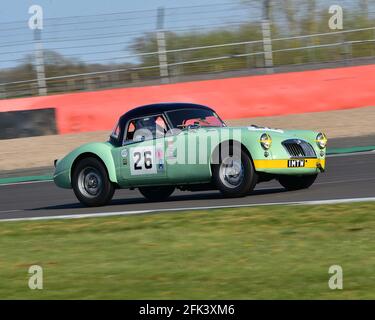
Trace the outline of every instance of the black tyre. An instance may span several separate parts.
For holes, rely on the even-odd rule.
[[[86,206],[102,206],[107,204],[112,198],[115,190],[114,186],[109,179],[106,169],[102,162],[95,158],[89,157],[90,158],[85,158],[79,161],[74,170],[72,176],[72,186],[77,199]]]
[[[161,201],[165,200],[174,192],[175,188],[176,187],[170,186],[157,186],[153,187],[140,187],[139,190],[140,192],[147,200],[152,201]]]
[[[297,190],[309,188],[315,181],[318,175],[314,174],[315,175],[308,175],[290,176],[284,175],[286,176],[279,176],[279,179],[278,177],[279,182],[285,189],[290,190]]]
[[[252,192],[257,182],[257,176],[250,158],[240,147],[229,146],[229,153],[225,150],[221,152],[219,163],[212,166],[213,182],[224,196],[229,197],[242,197]]]

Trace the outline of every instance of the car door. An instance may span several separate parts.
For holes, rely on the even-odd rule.
[[[173,136],[166,137],[166,165],[168,169],[167,175],[169,182],[175,184],[198,183],[204,183],[209,182],[211,177],[210,173],[209,156],[209,146],[202,146],[202,142],[206,137],[206,130],[202,129],[186,129]]]
[[[165,164],[164,139],[164,135],[159,136],[154,133],[143,135],[142,130],[150,129],[146,127],[136,129],[136,125],[142,121],[156,119],[162,117],[162,115],[156,115],[130,120],[125,129],[127,134],[124,137],[123,146],[116,149],[115,155],[117,166],[117,175],[119,178],[119,183],[121,187],[134,187],[152,185],[162,185],[167,183],[167,169]],[[134,126],[134,132],[128,136],[132,125]]]

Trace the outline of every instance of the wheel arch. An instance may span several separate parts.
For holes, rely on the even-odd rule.
[[[113,183],[117,184],[117,180],[115,168],[113,161],[112,160],[112,164],[108,159],[102,157],[95,153],[91,152],[83,152],[76,157],[72,163],[70,171],[70,176],[72,180],[73,173],[78,163],[82,160],[86,158],[94,158],[101,162],[104,166],[110,181]]]
[[[251,162],[253,166],[254,170],[255,170],[253,159],[250,152],[246,146],[242,143],[237,140],[233,139],[229,139],[229,140],[222,141],[216,145],[216,146],[211,154],[210,161],[210,166],[211,176],[212,174],[212,166],[215,165],[212,161],[215,157],[219,157],[220,151],[220,147],[225,144],[228,144],[229,146],[233,146],[234,143],[239,145],[240,146],[242,151],[243,151],[248,155]]]

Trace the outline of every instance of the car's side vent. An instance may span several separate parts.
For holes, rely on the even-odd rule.
[[[282,144],[286,150],[292,158],[316,158],[316,154],[313,148],[308,142],[298,139],[290,139],[282,142]]]

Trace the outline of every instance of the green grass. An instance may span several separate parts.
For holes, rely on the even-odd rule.
[[[168,213],[149,215],[88,219],[0,223],[0,299],[16,298],[49,299],[61,298],[114,299],[264,299],[268,298],[277,299],[328,299],[375,298],[375,203],[370,203],[346,205],[259,207],[237,209]],[[44,272],[44,290],[30,290],[28,286],[28,267],[35,264],[42,265]],[[344,290],[333,290],[328,289],[328,267],[335,264],[341,265],[344,273]]]

